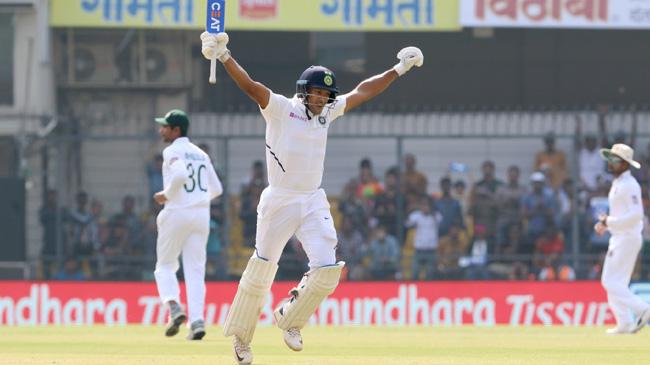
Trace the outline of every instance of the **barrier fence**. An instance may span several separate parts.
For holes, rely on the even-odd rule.
[[[608,117],[605,132],[599,127],[599,114],[587,111],[487,112],[389,113],[355,113],[334,124],[330,133],[323,186],[328,194],[339,233],[346,211],[341,208],[347,184],[359,175],[359,162],[366,157],[372,161],[374,177],[383,184],[386,172],[393,167],[403,170],[404,155],[411,154],[417,159],[416,169],[428,179],[427,194],[434,198],[440,194],[439,179],[446,176],[466,184],[465,199],[475,183],[482,178],[481,164],[488,159],[495,163],[497,179],[507,181],[507,168],[514,165],[520,168],[519,182],[528,190],[536,153],[544,149],[543,138],[550,132],[555,133],[556,148],[565,152],[568,178],[574,182],[579,180],[576,143],[589,133],[613,141],[623,133],[623,138],[634,139],[638,158],[648,158],[645,147],[650,139],[650,113],[612,112]],[[96,201],[101,219],[110,230],[127,194],[133,198],[134,213],[140,221],[139,236],[130,238],[131,251],[107,256],[96,252],[77,255],[90,279],[109,280],[150,280],[154,257],[156,207],[151,204],[151,176],[149,170],[155,155],[163,149],[150,118],[131,118],[127,115],[118,123],[107,123],[105,119],[88,117],[74,122],[61,117],[57,131],[44,140],[30,157],[28,216],[28,268],[26,278],[50,278],[69,255],[71,229],[64,210],[73,211],[76,205],[76,194],[84,190],[88,195],[87,210]],[[254,245],[243,212],[246,207],[254,218],[255,203],[247,203],[241,189],[250,179],[252,162],[266,158],[263,138],[264,124],[258,114],[193,114],[191,136],[193,142],[204,144],[210,151],[226,190],[219,208],[217,252],[213,252],[212,279],[236,279],[241,273]],[[607,242],[591,243],[589,213],[578,183],[566,192],[565,202],[573,207],[563,219],[562,234],[565,242],[559,263],[570,264],[577,278],[595,278],[599,273],[594,273]],[[394,233],[400,245],[399,262],[394,279],[413,279],[413,232],[400,224],[409,216],[405,209],[395,219],[397,228]],[[50,224],[50,233],[55,232],[55,250],[44,252],[44,225],[39,210],[45,205],[48,188],[59,194],[55,209],[61,212]],[[514,263],[519,260],[533,261],[533,252],[512,252],[505,256],[490,246],[485,259]],[[499,275],[437,275],[427,279],[508,279],[508,274]],[[355,228],[362,231],[365,243],[371,243],[374,226],[372,213],[367,213],[369,222]],[[304,257],[298,252],[293,258],[294,269],[284,277],[292,280],[305,266]],[[112,270],[117,276],[106,273],[107,264],[117,263],[129,270]],[[640,279],[648,278],[647,265],[642,265],[634,276]],[[91,249],[100,250],[110,237],[105,237]],[[469,255],[468,251],[450,256],[453,260]],[[467,234],[471,245],[473,228],[468,226]],[[529,275],[522,275],[518,279],[529,279]],[[464,200],[464,210],[470,204]]]

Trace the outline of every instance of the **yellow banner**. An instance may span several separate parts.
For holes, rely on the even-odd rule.
[[[451,31],[460,29],[458,0],[226,0],[225,30],[321,31]],[[56,27],[107,27],[193,29],[205,28],[206,0],[52,0],[51,5],[50,25]]]

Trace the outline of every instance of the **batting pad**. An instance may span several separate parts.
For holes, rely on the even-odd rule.
[[[284,330],[295,327],[300,329],[303,328],[322,301],[335,290],[339,282],[340,276],[345,263],[341,261],[334,265],[323,267],[312,270],[305,275],[296,289],[292,290],[293,298],[280,309],[276,311],[276,318],[278,327]]]
[[[249,343],[251,342],[266,296],[271,287],[278,268],[277,264],[274,264],[254,256],[250,259],[244,272],[241,277],[237,292],[226,318],[224,325],[224,336],[236,335],[242,342]]]

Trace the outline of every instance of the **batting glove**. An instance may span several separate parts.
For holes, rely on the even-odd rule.
[[[203,32],[200,37],[202,42],[202,53],[205,58],[210,60],[215,59],[219,59],[223,63],[227,61],[230,57],[230,52],[226,46],[227,46],[229,39],[228,34],[224,32],[215,34],[206,32]]]
[[[416,47],[411,46],[402,49],[398,52],[397,57],[400,61],[392,68],[397,72],[399,76],[401,76],[410,70],[414,66],[421,67],[423,64],[424,57],[421,50]]]

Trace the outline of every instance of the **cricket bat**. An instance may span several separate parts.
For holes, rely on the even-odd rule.
[[[207,32],[216,34],[225,31],[225,0],[207,0],[206,27]],[[216,58],[211,59],[209,81],[212,85],[216,83]]]

